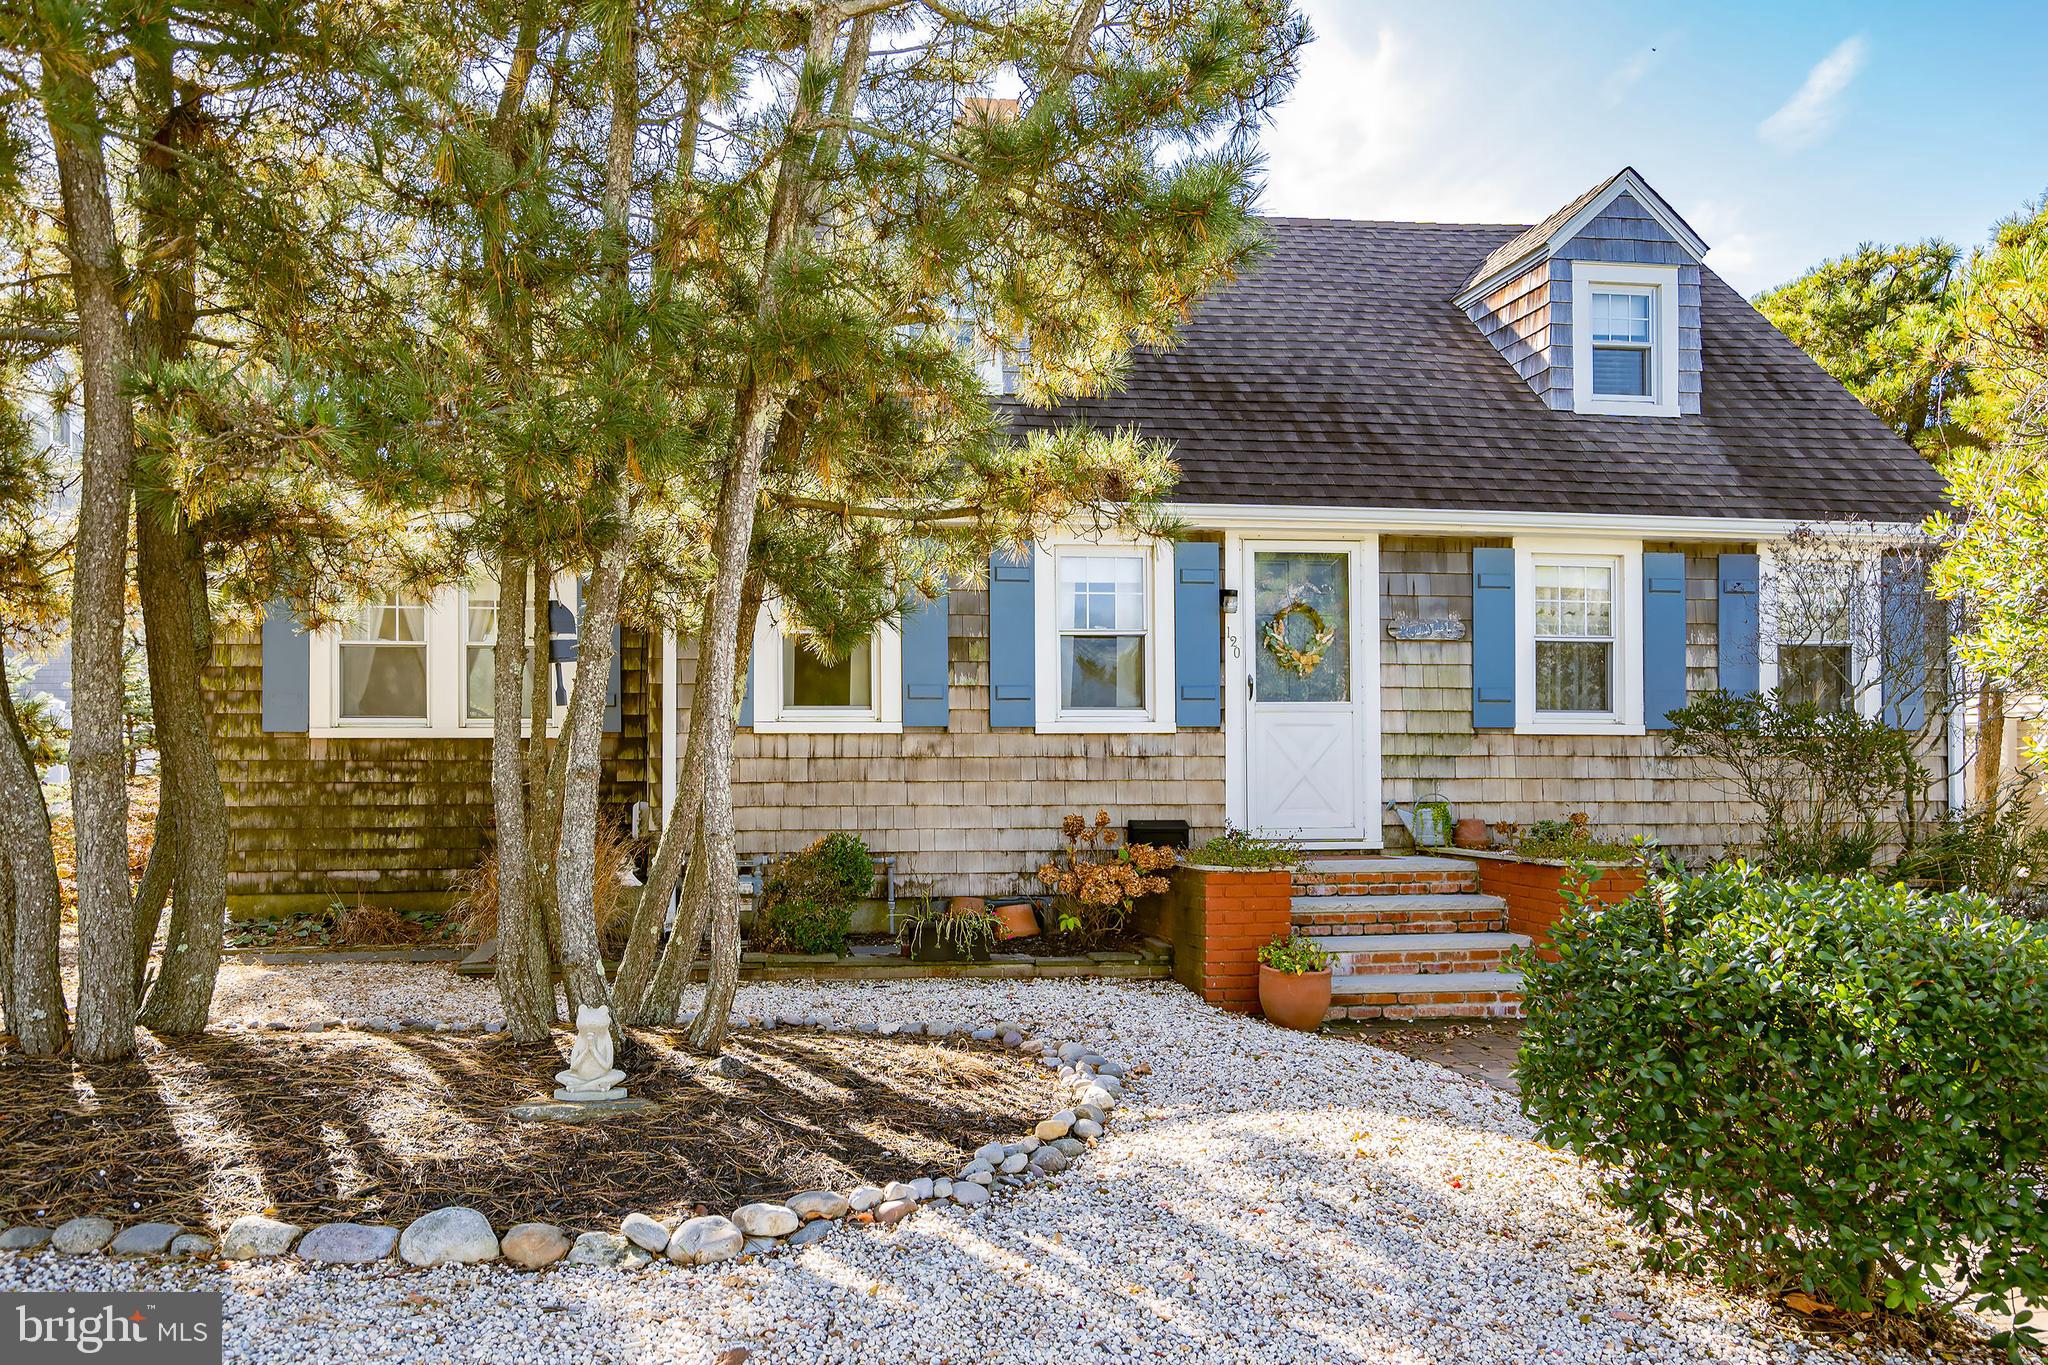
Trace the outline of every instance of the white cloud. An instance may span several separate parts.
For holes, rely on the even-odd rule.
[[[1658,47],[1649,47],[1635,53],[1611,73],[1602,83],[1600,93],[1603,104],[1612,107],[1621,104],[1635,87],[1642,82],[1663,58]]]
[[[1868,44],[1862,35],[1851,35],[1813,66],[1796,93],[1757,127],[1763,141],[1786,152],[1814,146],[1830,131],[1838,118],[1840,99],[1865,63]]]

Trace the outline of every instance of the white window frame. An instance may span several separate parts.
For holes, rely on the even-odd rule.
[[[1165,734],[1176,729],[1172,702],[1175,661],[1173,606],[1173,547],[1167,540],[1148,542],[1126,537],[1060,539],[1037,545],[1034,551],[1035,687],[1037,733]],[[1136,555],[1144,561],[1147,605],[1145,706],[1127,710],[1065,710],[1061,707],[1059,683],[1058,568],[1063,555],[1098,555],[1119,553]]]
[[[753,684],[753,719],[750,728],[757,733],[847,734],[897,734],[902,732],[901,636],[897,627],[889,622],[877,625],[870,647],[872,706],[867,708],[783,707],[783,656],[785,608],[773,601],[764,604],[756,621],[752,658]]]
[[[1766,693],[1778,688],[1781,678],[1779,647],[1788,644],[1845,644],[1850,648],[1853,707],[1856,714],[1868,720],[1880,717],[1883,705],[1882,661],[1871,654],[1868,641],[1860,638],[1856,623],[1881,620],[1881,559],[1876,553],[1858,560],[1854,589],[1860,600],[1845,605],[1849,623],[1847,640],[1789,640],[1782,637],[1778,597],[1781,559],[1767,543],[1758,548],[1761,629],[1766,635],[1759,643],[1759,688]]]
[[[1678,286],[1679,267],[1634,265],[1580,260],[1572,262],[1572,315],[1574,408],[1577,413],[1593,415],[1621,415],[1678,416],[1679,367]],[[1593,329],[1592,297],[1596,292],[1646,294],[1651,298],[1651,394],[1644,396],[1594,394],[1592,373]]]
[[[341,628],[327,626],[309,634],[309,738],[489,738],[494,730],[493,720],[467,718],[466,620],[469,592],[467,584],[435,590],[426,596],[425,626],[427,714],[423,721],[344,718],[340,713]],[[556,576],[552,591],[556,600],[573,603],[577,600],[577,576],[566,572]],[[557,734],[566,715],[566,706],[552,706],[546,732]],[[522,720],[522,734],[531,728]]]
[[[1642,542],[1638,540],[1589,540],[1573,538],[1524,536],[1515,538],[1516,684],[1516,733],[1538,735],[1605,735],[1628,736],[1645,734],[1643,693]],[[1536,705],[1536,570],[1539,564],[1597,564],[1614,568],[1612,709],[1605,712],[1538,712]]]

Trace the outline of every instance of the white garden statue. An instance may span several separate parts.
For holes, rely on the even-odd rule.
[[[577,1034],[571,1050],[569,1068],[555,1074],[560,1086],[554,1093],[557,1101],[584,1103],[624,1099],[627,1091],[617,1085],[626,1074],[615,1067],[609,1007],[605,1006],[579,1006],[577,1013]]]

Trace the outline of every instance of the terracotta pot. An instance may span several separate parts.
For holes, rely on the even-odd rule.
[[[1453,835],[1453,842],[1456,847],[1471,849],[1488,849],[1491,843],[1491,835],[1487,824],[1482,818],[1466,817],[1457,820]]]
[[[1012,901],[991,907],[1001,924],[998,939],[1005,940],[1034,936],[1041,931],[1033,905],[1027,901]]]
[[[1259,998],[1262,1012],[1268,1020],[1283,1027],[1308,1032],[1317,1032],[1324,1021],[1332,997],[1332,971],[1328,969],[1318,972],[1293,974],[1280,972],[1261,964],[1259,970]]]

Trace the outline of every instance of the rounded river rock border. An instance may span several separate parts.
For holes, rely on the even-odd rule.
[[[328,1222],[310,1230],[257,1213],[234,1219],[219,1242],[170,1224],[145,1223],[123,1230],[104,1217],[77,1217],[53,1229],[26,1225],[0,1230],[0,1250],[55,1249],[63,1253],[250,1260],[295,1256],[310,1265],[356,1265],[393,1259],[421,1268],[498,1261],[532,1270],[557,1263],[636,1268],[660,1256],[684,1265],[705,1265],[810,1244],[853,1222],[895,1226],[925,1204],[951,1203],[969,1211],[988,1206],[999,1193],[1059,1174],[1104,1132],[1134,1070],[1078,1042],[1057,1043],[1034,1035],[1015,1019],[975,1027],[914,1022],[865,1025],[836,1031],[884,1036],[970,1037],[1036,1056],[1041,1067],[1057,1071],[1065,1107],[1041,1120],[1017,1142],[984,1144],[959,1171],[843,1191],[815,1190],[792,1195],[785,1203],[755,1202],[721,1215],[688,1218],[673,1228],[643,1213],[628,1213],[615,1230],[571,1233],[550,1223],[521,1222],[498,1233],[478,1211],[456,1205],[430,1211],[404,1227]],[[296,1026],[306,1032],[337,1026],[392,1033],[403,1028],[455,1032],[448,1021],[374,1018]],[[734,1029],[802,1028],[835,1032],[823,1017],[733,1017]]]

